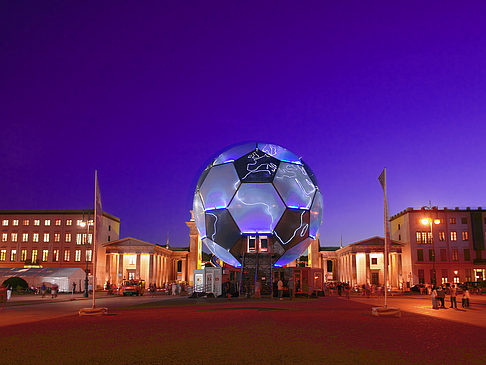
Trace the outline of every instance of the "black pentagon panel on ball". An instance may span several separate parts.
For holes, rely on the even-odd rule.
[[[308,210],[292,209],[287,208],[281,218],[275,229],[275,235],[287,250],[288,249],[309,237],[309,230],[310,214]]]
[[[229,212],[227,209],[220,209],[216,210],[205,211],[206,227],[206,236],[220,246],[228,250],[232,248],[241,235],[240,231]]]
[[[279,160],[259,150],[255,150],[236,160],[234,164],[239,177],[242,182],[272,182],[280,163]]]

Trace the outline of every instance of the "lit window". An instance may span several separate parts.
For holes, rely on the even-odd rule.
[[[8,221],[9,220],[5,219],[2,221],[2,225],[4,226],[8,226]]]
[[[22,249],[21,252],[21,261],[24,261],[24,263],[27,259],[27,251],[26,249]]]
[[[44,226],[50,226],[50,222],[52,222],[48,219],[46,219],[44,224],[46,225]]]
[[[6,249],[2,249],[0,252],[0,261],[5,261],[6,259]]]
[[[70,250],[65,250],[64,253],[64,261],[68,262],[69,260],[70,262]]]
[[[28,242],[28,233],[23,233],[22,236],[22,242]]]
[[[34,222],[34,226],[40,226],[40,220],[39,219],[35,219]]]
[[[89,226],[93,226],[94,224],[94,220],[89,220],[88,223]]]
[[[75,261],[81,261],[81,250],[75,250]]]
[[[136,265],[136,255],[128,255],[128,265]]]
[[[16,257],[17,251],[18,250],[15,249],[11,250],[10,262],[11,261],[16,261]]]
[[[449,221],[451,225],[452,224],[456,224],[456,218],[452,217],[451,217]]]
[[[87,261],[90,261],[88,262],[92,261],[92,250],[87,250],[86,253],[86,257]]]
[[[76,224],[78,225],[76,226],[82,226],[84,224],[83,220],[79,219],[78,219]]]
[[[444,231],[440,231],[439,234],[439,241],[445,241],[445,233]]]
[[[11,233],[11,236],[12,242],[17,242],[17,240],[18,234],[16,233]]]
[[[13,220],[12,225],[14,226],[18,226],[19,224],[19,220]]]
[[[48,250],[43,250],[42,253],[42,261],[44,261],[44,262],[48,260]]]
[[[28,219],[24,219],[26,220],[23,220],[23,225],[25,226],[29,226],[30,222]]]
[[[268,250],[268,238],[265,236],[263,236],[259,238],[260,244],[260,252],[267,252]]]
[[[8,238],[8,233],[3,233],[2,236],[2,242],[7,242]]]
[[[417,243],[421,243],[424,244],[428,243],[428,244],[432,243],[432,236],[430,231],[417,231],[416,233],[416,237]]]
[[[49,235],[51,234],[47,233],[44,233],[43,240],[43,242],[49,242],[49,237],[50,239]]]
[[[55,249],[54,251],[53,249],[53,261],[57,262],[58,260],[59,262],[59,249]]]
[[[39,233],[33,233],[33,242],[39,242]]]
[[[82,244],[86,244],[87,238],[87,234],[85,233],[83,234],[82,235]]]
[[[457,248],[453,248],[452,251],[452,260],[454,261],[458,261],[458,250]]]
[[[247,239],[247,252],[256,252],[256,237],[254,236],[249,236]]]
[[[54,242],[60,242],[60,233],[55,233],[54,236]]]
[[[66,224],[67,226],[71,226],[72,225],[72,221],[73,220],[70,219],[66,220]]]
[[[76,236],[76,243],[77,245],[81,245],[82,241],[82,234],[79,234],[79,232]]]
[[[88,244],[92,244],[92,234],[90,234],[92,233],[88,234]]]
[[[71,242],[71,233],[66,233],[65,236],[65,242]]]
[[[463,231],[462,234],[462,240],[464,241],[468,241],[468,231]]]
[[[457,241],[457,232],[455,231],[451,231],[450,234],[450,240],[453,241]]]
[[[462,217],[461,220],[461,224],[467,224],[467,218],[466,217]]]
[[[57,226],[61,226],[61,219],[56,219],[55,222],[56,227]]]
[[[32,263],[37,263],[37,255],[38,251],[36,250],[32,250],[32,260],[31,258]]]

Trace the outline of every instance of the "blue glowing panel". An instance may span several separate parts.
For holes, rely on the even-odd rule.
[[[320,191],[316,191],[315,197],[310,211],[310,224],[309,233],[310,237],[315,238],[317,235],[320,226],[322,222],[323,207],[323,203],[322,196]]]
[[[199,190],[206,211],[213,209],[222,209],[227,207],[239,185],[239,179],[233,164],[218,165],[211,168]]]
[[[284,148],[280,146],[272,144],[268,144],[258,143],[258,149],[275,158],[281,161],[294,163],[295,164],[301,164],[300,158],[291,152]]]
[[[308,238],[303,241],[297,245],[287,250],[274,264],[275,267],[282,267],[295,260],[301,256],[309,246],[311,244],[312,240],[311,238]]]
[[[256,149],[256,143],[249,143],[235,146],[224,152],[217,157],[213,163],[213,165],[217,165],[235,161],[236,160],[246,154]]]
[[[280,161],[258,150],[256,150],[236,160],[234,164],[239,177],[242,182],[272,182],[279,165]]]
[[[298,165],[282,162],[280,164],[273,182],[278,192],[279,192],[287,207],[299,209],[310,209],[316,188],[302,165]]]
[[[275,227],[285,210],[285,206],[275,190],[272,184],[268,183],[247,183],[241,185],[228,208],[237,225],[242,233],[272,233]]]
[[[241,263],[227,250],[221,247],[209,239],[205,238],[201,240],[203,241],[203,242],[212,253],[220,259],[230,265],[236,267],[241,267]]]
[[[310,214],[308,210],[302,210],[286,209],[276,227],[274,234],[283,245],[287,248],[289,248],[297,244],[305,239],[309,236],[309,218]]]
[[[200,237],[202,237],[202,238],[206,236],[206,230],[205,215],[204,208],[202,202],[202,201],[198,192],[196,192],[194,196],[193,207],[193,214],[197,229],[198,229]]]
[[[222,209],[220,210],[214,210],[206,211],[205,215],[206,217],[206,233],[207,237],[220,246],[226,249],[231,249],[239,238],[241,237],[241,234],[233,219],[227,209]]]

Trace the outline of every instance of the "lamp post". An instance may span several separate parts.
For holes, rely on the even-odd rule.
[[[440,219],[423,218],[422,220],[421,218],[421,223],[426,226],[426,225],[430,225],[431,239],[432,248],[433,252],[433,274],[432,283],[435,288],[436,284],[436,272],[435,263],[436,259],[435,250],[435,246],[434,244],[435,242],[433,238],[433,224],[440,224]]]
[[[86,240],[85,245],[86,243],[85,257],[86,261],[85,278],[85,284],[84,297],[88,298],[88,287],[89,283],[88,276],[88,259],[87,254],[89,238],[89,214],[88,217],[86,221],[83,220],[83,221],[79,223],[82,228],[86,227]]]

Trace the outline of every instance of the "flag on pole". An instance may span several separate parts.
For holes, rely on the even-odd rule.
[[[378,179],[384,191],[386,191],[386,168],[384,168]]]

